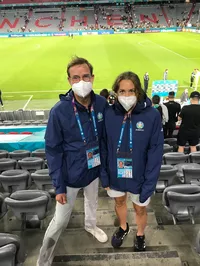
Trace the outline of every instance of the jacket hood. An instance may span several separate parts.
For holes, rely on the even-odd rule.
[[[150,99],[145,95],[144,99],[142,101],[138,102],[137,103],[135,107],[132,112],[133,113],[137,114],[142,112],[145,109],[152,106],[152,103]],[[127,112],[123,107],[118,101],[116,101],[115,106],[114,104],[116,111],[116,113],[121,114],[121,113],[125,114]]]

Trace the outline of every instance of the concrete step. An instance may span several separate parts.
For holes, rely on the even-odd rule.
[[[120,266],[124,265],[129,266],[137,265],[138,266],[162,266],[160,265],[169,266],[181,266],[182,264],[177,252],[178,251],[165,251],[157,252],[153,252],[133,253],[134,252],[120,253],[111,253],[89,254],[82,254],[76,255],[72,254],[61,256],[56,256],[54,261],[53,266],[84,266]]]
[[[98,242],[94,237],[83,229],[68,229],[63,232],[60,238],[55,251],[55,262],[52,266],[80,266],[87,265],[93,266],[116,265],[157,266],[181,266],[179,256],[182,261],[186,263],[182,265],[196,266],[200,265],[200,258],[194,251],[191,243],[193,240],[185,236],[185,227],[183,231],[179,226],[167,226],[161,230],[157,227],[148,225],[145,232],[147,248],[146,252],[138,253],[133,252],[133,240],[136,233],[136,227],[131,227],[130,233],[124,241],[123,246],[119,249],[113,249],[111,245],[111,238],[116,229],[115,227],[101,227],[107,234],[109,239],[108,242],[103,244]],[[23,232],[24,243],[28,251],[28,257],[24,265],[25,266],[30,266],[34,265],[40,249],[44,233],[43,231],[35,230]],[[174,251],[178,252],[179,258],[175,252]],[[117,264],[118,260],[122,264]],[[195,231],[199,230],[197,226]],[[80,256],[84,256],[81,260]],[[103,261],[106,264],[102,264]]]

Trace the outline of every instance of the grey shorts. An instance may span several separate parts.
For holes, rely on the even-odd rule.
[[[150,202],[150,198],[147,199],[144,203],[140,203],[139,199],[140,195],[141,194],[135,194],[129,193],[130,195],[131,201],[137,205],[140,206],[147,206]],[[124,196],[127,193],[118,191],[111,189],[106,191],[108,192],[107,193],[109,197],[115,198]]]

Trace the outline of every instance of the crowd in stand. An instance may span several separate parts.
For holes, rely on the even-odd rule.
[[[154,22],[148,21],[148,15],[144,14],[144,18],[143,22],[137,14],[137,6],[127,3],[123,6],[118,7],[118,10],[124,13],[121,17],[122,25],[115,25],[115,21],[112,20],[112,15],[115,14],[116,10],[113,6],[108,6],[94,5],[94,25],[88,25],[84,27],[85,22],[83,21],[79,23],[80,28],[76,28],[76,30],[87,30],[110,29],[117,30],[121,29],[140,28],[147,28],[145,29],[154,28],[164,28],[168,26],[173,27],[175,26],[180,27],[184,27],[188,25],[189,20],[193,19],[197,14],[198,18],[191,26],[199,26],[199,10],[194,10],[190,18],[189,15],[190,9],[185,9],[181,14],[179,18],[170,17],[166,25],[160,23],[160,19]],[[30,20],[35,18],[29,18],[27,11],[23,14],[25,25],[19,30],[23,32],[27,30],[31,32],[33,30],[26,27]],[[61,21],[58,25],[58,31],[65,31],[64,23],[66,19],[58,18]],[[157,6],[157,10],[159,14],[159,17],[163,17],[163,13],[159,11],[161,6]],[[173,11],[177,6],[169,4],[168,8]],[[66,7],[62,6],[60,10],[65,13]],[[4,17],[6,16],[6,12],[2,10],[1,16]],[[14,17],[20,16],[19,12],[16,10]],[[101,24],[99,24],[100,19],[106,22]],[[29,11],[33,11],[33,7],[29,7]],[[107,25],[107,21],[109,21],[111,25]],[[12,32],[12,29],[8,30]]]

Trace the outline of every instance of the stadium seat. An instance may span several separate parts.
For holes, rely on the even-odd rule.
[[[184,183],[189,184],[193,184],[191,185],[195,184],[199,186],[200,186],[200,165],[199,165],[196,167],[189,166],[192,164],[188,164],[188,166],[183,167],[183,173]]]
[[[13,122],[11,121],[3,121],[3,125],[6,126],[12,126],[13,124]]]
[[[8,156],[8,151],[4,150],[0,150],[0,158],[7,158]]]
[[[41,169],[43,170],[38,170],[34,173],[31,174],[31,176],[34,182],[39,190],[43,190],[48,191],[51,196],[55,196],[55,190],[52,185],[52,181],[50,176],[49,175],[49,170],[47,169]]]
[[[189,154],[190,162],[193,163],[199,163],[200,165],[200,151],[196,151],[198,152],[193,152]]]
[[[195,223],[194,218],[194,216],[200,214],[200,187],[195,185],[185,184],[179,184],[181,185],[176,185],[170,186],[165,189],[163,193],[163,205],[172,216],[174,224],[176,224],[178,220],[179,221],[190,219],[193,225]]]
[[[7,211],[7,209],[4,201],[5,197],[1,192],[0,194],[0,218],[2,218]]]
[[[22,124],[22,121],[13,121],[13,125],[16,126],[18,126]]]
[[[8,132],[8,134],[15,135],[20,134],[17,132]]]
[[[46,156],[45,149],[38,149],[32,152],[32,154],[33,157],[39,157],[45,160],[46,158]]]
[[[16,168],[17,161],[13,159],[9,158],[1,158],[0,161],[0,172],[8,170],[11,170]]]
[[[159,176],[156,187],[156,192],[163,192],[165,188],[172,185],[174,180],[176,177],[177,169],[170,165],[162,165],[161,168]]]
[[[26,258],[26,256],[24,248],[21,241],[20,242],[20,238],[16,235],[4,233],[0,233],[0,265],[5,266],[18,266],[22,265]]]
[[[17,160],[17,161],[25,158],[30,157],[31,152],[27,150],[16,150],[14,151],[9,153],[10,158]]]
[[[18,163],[21,169],[27,170],[31,172],[36,172],[34,171],[39,170],[43,168],[44,168],[44,160],[42,158],[36,157],[26,157],[28,158],[23,158],[23,159],[18,161]]]
[[[175,138],[166,138],[165,140],[164,138],[164,143],[169,145],[173,147],[174,151],[177,151],[177,139]]]
[[[164,164],[170,165],[174,165],[182,163],[184,163],[188,162],[189,155],[183,153],[175,152],[170,152],[172,153],[167,153],[163,155],[163,158]]]
[[[20,191],[17,191],[10,195],[10,197],[6,197],[5,199],[5,203],[11,208],[14,214],[18,219],[22,221],[22,230],[24,230],[26,226],[26,224],[27,220],[30,224],[32,220],[33,221],[39,221],[43,220],[46,216],[51,207],[51,197],[48,192],[44,191],[34,190],[24,190]]]
[[[9,170],[5,171],[0,174],[0,181],[3,187],[4,191],[10,194],[14,192],[19,190],[23,190],[27,189],[28,183],[30,176],[29,172],[24,170],[14,169],[16,170]]]
[[[163,149],[163,154],[171,152],[173,152],[173,147],[168,144],[164,144]]]
[[[197,151],[200,151],[200,142],[196,147]]]
[[[177,176],[183,184],[184,183],[188,183],[185,179],[183,169],[200,169],[200,165],[195,163],[181,163],[176,165],[175,164],[174,168],[177,169]]]

